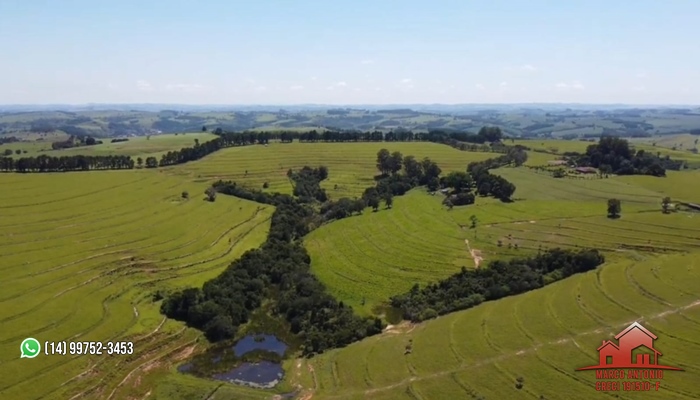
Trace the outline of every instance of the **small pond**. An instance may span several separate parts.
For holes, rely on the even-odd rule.
[[[286,344],[273,335],[248,335],[237,342],[233,349],[236,357],[240,357],[247,353],[256,350],[262,350],[272,352],[278,354],[279,356],[283,356],[287,348]]]
[[[179,372],[251,387],[267,389],[272,388],[278,384],[284,376],[284,371],[280,362],[289,346],[273,335],[260,334],[262,335],[248,335],[241,339],[232,346],[214,348],[204,354],[199,355],[177,368]]]

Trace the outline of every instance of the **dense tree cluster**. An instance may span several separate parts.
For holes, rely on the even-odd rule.
[[[0,171],[8,172],[13,171],[22,173],[37,172],[56,172],[97,170],[122,169],[130,169],[134,168],[134,161],[128,156],[89,156],[81,155],[56,157],[54,156],[41,155],[36,157],[24,157],[16,160],[6,157],[0,157]]]
[[[293,182],[293,194],[299,198],[299,201],[306,203],[315,201],[324,202],[328,200],[328,197],[324,189],[320,188],[320,182],[328,178],[328,170],[326,166],[321,166],[318,168],[313,168],[306,166],[298,171],[288,170],[287,175]]]
[[[552,249],[532,257],[507,261],[492,261],[487,268],[468,270],[464,267],[460,272],[441,281],[422,288],[417,284],[407,293],[392,297],[391,304],[401,310],[404,318],[414,321],[421,321],[475,306],[485,301],[494,300],[536,289],[574,274],[592,270],[603,263],[605,259],[597,250],[589,249],[576,251],[559,249]]]
[[[248,251],[239,259],[235,261],[218,277],[205,283],[202,289],[190,288],[174,293],[164,300],[161,311],[169,317],[187,322],[191,326],[203,330],[210,340],[215,341],[234,337],[239,326],[247,321],[252,311],[259,307],[264,299],[273,299],[276,305],[274,312],[285,319],[291,326],[291,331],[304,339],[303,354],[308,355],[343,346],[368,336],[380,333],[383,327],[381,320],[374,318],[361,318],[353,314],[353,309],[339,302],[326,292],[325,288],[310,271],[310,258],[300,241],[317,223],[321,216],[313,207],[290,195],[249,190],[230,182],[219,181],[212,186],[219,192],[275,206],[267,241],[259,249]],[[296,173],[303,180],[316,179],[317,183],[328,174],[327,169],[305,167]]]
[[[613,173],[619,175],[631,175],[635,174],[646,175],[650,175],[659,177],[664,176],[667,169],[674,170],[680,170],[683,164],[682,161],[671,160],[669,156],[663,157],[641,150],[635,151],[630,148],[627,140],[612,136],[602,136],[598,143],[588,146],[585,155],[581,155],[576,158],[576,161],[579,166],[589,166],[598,168],[604,173]]]
[[[523,148],[517,146],[510,149],[508,153],[502,156],[479,162],[473,162],[468,165],[467,170],[471,177],[478,193],[483,196],[493,196],[503,201],[509,201],[514,193],[516,189],[515,185],[504,178],[490,173],[489,170],[508,165],[521,166],[527,159],[527,154]]]
[[[1,145],[8,143],[12,143],[21,141],[16,137],[12,136],[8,137],[0,137],[0,145]]]
[[[127,138],[115,138],[110,141],[112,143],[125,142],[130,140]]]

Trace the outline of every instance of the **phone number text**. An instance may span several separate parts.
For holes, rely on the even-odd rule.
[[[83,342],[63,341],[58,341],[54,342],[46,341],[44,347],[44,351],[46,355],[107,355],[128,355],[133,354],[134,348],[133,343],[124,341],[110,342],[103,342],[87,341]]]

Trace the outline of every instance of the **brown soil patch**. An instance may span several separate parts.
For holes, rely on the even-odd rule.
[[[481,251],[477,249],[472,249],[470,246],[469,241],[465,238],[465,243],[467,246],[469,252],[475,264],[475,268],[479,268],[482,261],[483,263],[483,257]]]

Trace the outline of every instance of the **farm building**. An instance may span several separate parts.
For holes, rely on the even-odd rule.
[[[586,174],[597,173],[597,171],[595,168],[589,167],[577,167],[579,168],[575,168],[575,170],[576,172]]]

